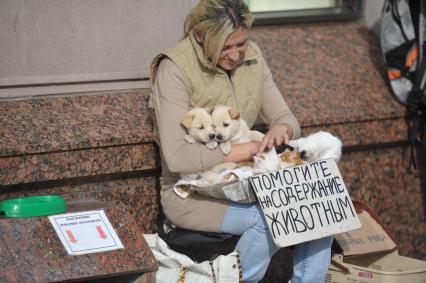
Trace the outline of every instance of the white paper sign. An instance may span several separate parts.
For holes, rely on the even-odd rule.
[[[257,196],[270,230],[272,236],[277,246],[284,247],[311,240],[321,238],[359,228],[361,225],[336,163],[333,159],[326,159],[288,168],[251,177],[250,181]]]
[[[67,252],[71,255],[77,255],[101,252],[124,248],[123,245],[103,210],[98,210],[94,211],[89,211],[56,215],[49,216],[49,219]]]

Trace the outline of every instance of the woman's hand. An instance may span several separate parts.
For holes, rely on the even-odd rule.
[[[248,143],[235,144],[231,146],[231,150],[229,154],[225,156],[224,161],[225,162],[239,162],[248,160],[258,153],[261,143],[259,142],[246,142]]]
[[[270,149],[275,145],[288,144],[289,140],[289,138],[292,134],[292,128],[284,124],[277,124],[272,127],[266,134],[263,139],[261,145],[260,145],[258,153],[262,153],[266,148]]]

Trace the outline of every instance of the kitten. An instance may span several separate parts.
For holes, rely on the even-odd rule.
[[[240,168],[255,169],[256,173],[262,173],[270,171],[275,171],[281,168],[283,162],[280,156],[276,153],[275,146],[270,150],[262,153],[258,155],[253,156],[253,159],[251,160],[236,163],[234,162],[230,162],[222,163],[209,170],[215,173],[219,173],[225,170],[230,170]]]
[[[306,163],[306,162],[302,160],[300,155],[297,149],[291,149],[287,148],[283,153],[277,154],[275,147],[272,147],[272,149],[257,156],[252,157],[254,161],[253,167],[262,173],[270,171],[274,171],[292,166],[300,165]]]
[[[289,145],[298,149],[303,160],[310,162],[321,159],[325,159],[332,158],[337,162],[340,160],[342,147],[342,143],[340,139],[327,132],[320,131],[305,137],[290,141]]]
[[[275,147],[271,149],[253,157],[253,161],[246,161],[237,163],[233,162],[227,162],[219,164],[212,168],[212,169],[205,172],[198,173],[185,176],[184,179],[189,180],[196,180],[203,182],[207,185],[214,185],[227,182],[235,179],[235,176],[224,174],[230,170],[241,169],[252,174],[259,174],[286,168],[287,167],[299,165],[306,163],[306,162],[302,160],[297,149],[288,149],[281,154],[277,154]]]
[[[300,154],[297,148],[295,148],[286,150],[281,154],[280,155],[281,161],[281,165],[280,169],[283,169],[287,167],[295,166],[304,164],[307,162],[302,159]]]
[[[275,171],[279,169],[280,169],[281,163],[281,159],[277,153],[276,152],[275,147],[273,147],[268,151],[266,151],[258,155],[253,156],[253,168],[257,169],[259,173],[264,173],[270,171]]]

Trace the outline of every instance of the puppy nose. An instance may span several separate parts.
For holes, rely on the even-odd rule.
[[[301,159],[305,160],[306,156],[306,151],[304,150],[299,152],[300,156]]]
[[[220,140],[224,137],[220,134],[219,134],[215,136],[217,137],[216,138],[219,140]]]
[[[212,140],[215,139],[216,135],[215,137],[215,134],[209,134],[209,138]]]

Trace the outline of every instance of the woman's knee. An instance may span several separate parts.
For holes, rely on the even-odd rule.
[[[252,216],[252,222],[251,224],[252,228],[261,231],[266,231],[268,230],[266,221],[261,208],[259,204],[255,204],[251,210]]]
[[[264,219],[263,212],[258,204],[240,204],[236,203],[231,205],[226,213],[221,226],[220,231],[223,232],[240,235],[251,229],[255,229],[259,231],[265,232],[267,229],[266,221]]]

